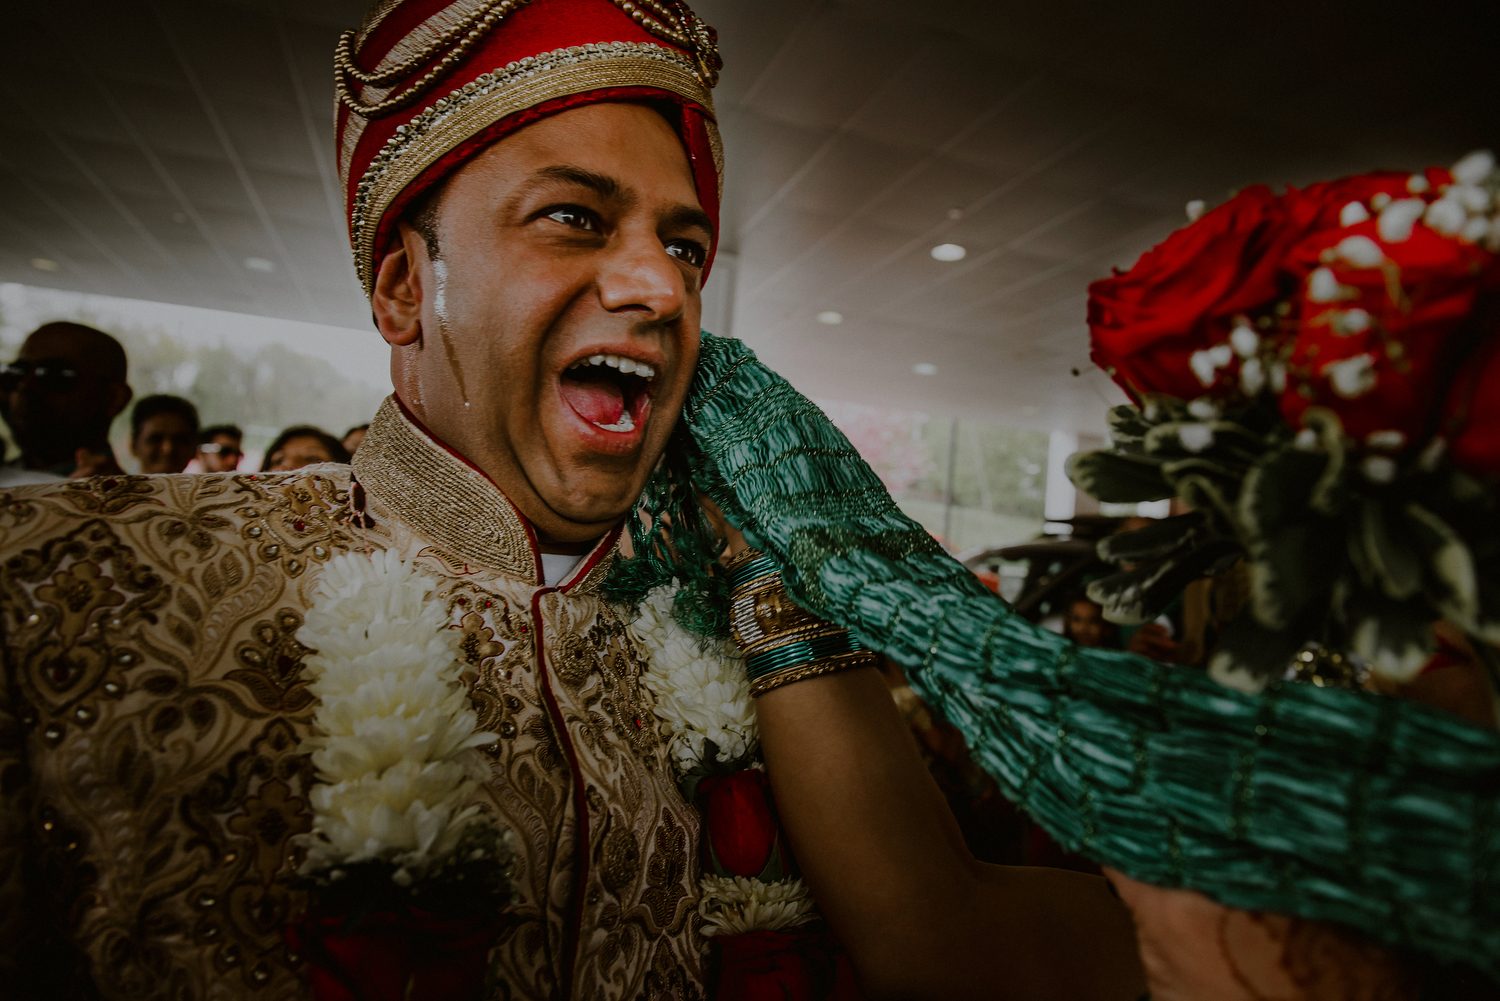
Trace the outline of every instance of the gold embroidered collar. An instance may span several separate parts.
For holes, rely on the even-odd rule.
[[[460,563],[486,567],[541,587],[543,580],[536,535],[520,511],[490,479],[439,442],[411,419],[392,395],[383,402],[351,464],[358,482],[393,515]],[[561,585],[566,590],[594,590],[603,580],[619,533],[610,531]]]

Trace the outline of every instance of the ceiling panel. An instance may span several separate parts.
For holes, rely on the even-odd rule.
[[[1088,283],[1131,260],[1179,225],[1188,199],[1216,201],[1249,182],[1299,183],[1363,169],[1449,162],[1476,146],[1500,144],[1490,50],[1500,28],[1493,2],[1429,2],[1419,18],[1393,0],[1202,2],[1100,5],[1092,0],[922,0],[702,0],[698,10],[719,29],[726,68],[716,96],[729,159],[721,234],[733,311],[728,326],[803,388],[822,396],[1053,427],[1095,429],[1115,390],[1088,365],[1083,303]],[[368,328],[368,310],[352,274],[334,165],[330,54],[339,31],[361,20],[360,0],[64,0],[0,7],[0,279]],[[964,245],[968,256],[953,264],[933,260],[930,248],[944,241]],[[844,315],[838,326],[816,321],[827,309]],[[914,375],[915,363],[937,365],[936,376]]]

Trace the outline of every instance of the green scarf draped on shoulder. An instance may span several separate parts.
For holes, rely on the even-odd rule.
[[[1343,923],[1387,944],[1417,950],[1439,961],[1470,963],[1500,982],[1500,734],[1419,703],[1304,684],[1276,684],[1258,697],[1223,688],[1197,669],[1160,664],[1122,651],[1084,649],[1017,615],[897,507],[876,475],[819,409],[758,360],[740,341],[704,334],[697,375],[682,417],[693,482],[715,500],[752,545],[779,561],[789,592],[808,609],[857,633],[864,642],[906,667],[915,690],[963,732],[976,758],[1017,802],[1061,844],[1149,884],[1196,889],[1227,905]]]

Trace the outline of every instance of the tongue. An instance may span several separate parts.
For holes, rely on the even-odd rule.
[[[561,380],[561,392],[564,398],[580,416],[594,424],[608,427],[618,424],[624,412],[625,404],[621,388],[609,379],[576,379],[565,377]]]

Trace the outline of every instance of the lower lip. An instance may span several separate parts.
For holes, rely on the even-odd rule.
[[[635,425],[630,431],[612,431],[602,428],[580,415],[562,394],[559,380],[556,391],[561,410],[571,421],[587,447],[594,451],[610,455],[627,455],[638,449],[642,443],[645,426],[650,417],[652,400],[648,396],[640,414],[635,417]]]

